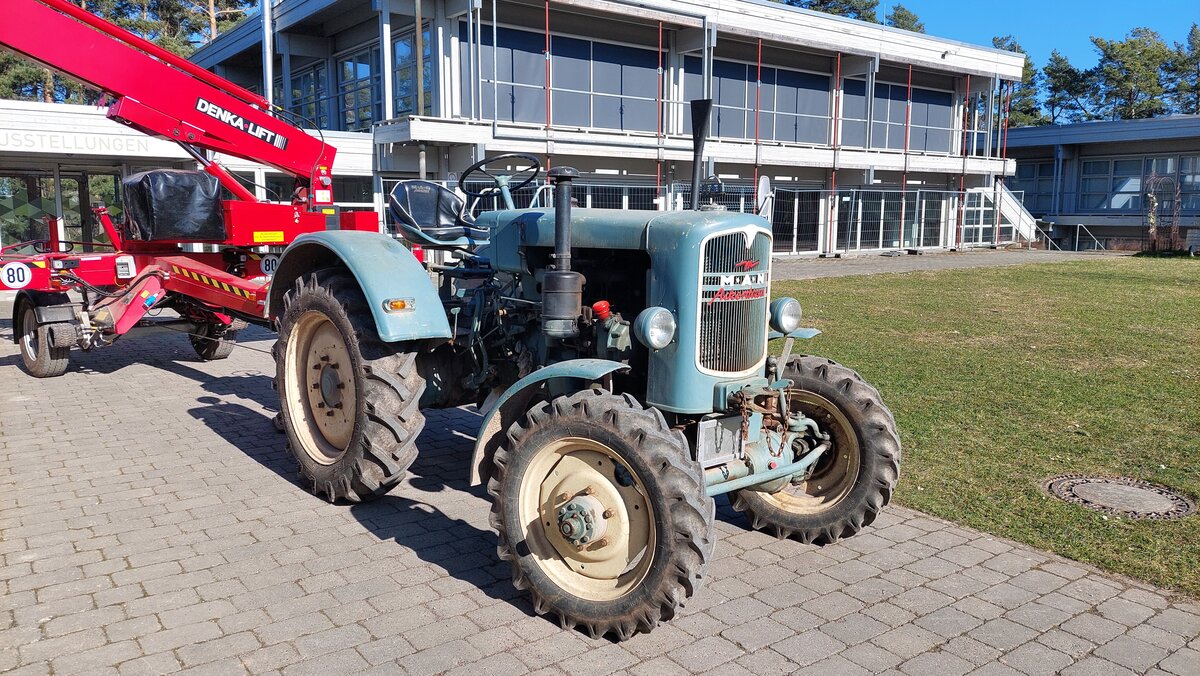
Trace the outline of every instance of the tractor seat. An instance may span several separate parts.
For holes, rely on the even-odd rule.
[[[489,229],[476,227],[473,220],[465,212],[465,201],[453,191],[435,183],[421,180],[406,180],[398,183],[389,194],[389,210],[405,238],[413,243],[432,248],[470,247],[488,243]]]

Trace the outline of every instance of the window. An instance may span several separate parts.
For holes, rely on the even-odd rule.
[[[953,103],[951,93],[913,87],[912,92],[912,107],[909,122],[909,150],[915,152],[948,153],[953,135],[952,113]],[[872,114],[871,146],[903,151],[909,94],[907,85],[876,82]],[[847,79],[847,100],[852,92],[856,102],[845,109],[855,116],[849,122],[855,125],[856,133],[865,133],[865,82]],[[855,135],[855,145],[862,145],[860,137]],[[844,113],[843,124],[848,123]]]
[[[302,125],[322,129],[330,129],[328,103],[329,95],[325,64],[320,61],[308,67],[293,71],[291,79],[292,99],[291,112],[300,117]]]
[[[758,85],[758,67],[753,64],[716,60],[713,64],[712,94],[714,99],[712,130],[715,137],[755,139],[756,94],[758,114],[758,136],[761,140],[824,145],[829,144],[830,112],[830,78],[824,75],[781,69],[765,66],[761,69],[761,89]],[[699,58],[689,56],[685,62],[685,99],[700,98],[702,66]]]
[[[415,76],[417,66],[415,54],[415,32],[411,31],[393,40],[393,80],[395,113],[397,117],[414,114],[417,103],[417,82]],[[422,63],[424,98],[422,115],[431,116],[433,112],[432,74],[433,70],[429,30],[425,29],[422,34]]]
[[[1012,191],[1023,192],[1023,203],[1030,212],[1040,216],[1049,214],[1052,208],[1054,189],[1054,162],[1046,160],[1040,161],[1022,161],[1018,162],[1016,176],[1008,182],[1008,186]]]
[[[368,130],[372,124],[382,118],[382,103],[380,95],[380,53],[377,45],[339,56],[336,60],[338,79],[339,127],[347,131]]]
[[[1140,212],[1146,208],[1145,194],[1152,191],[1158,195],[1159,208],[1169,212],[1173,207],[1175,191],[1178,185],[1182,210],[1200,210],[1200,157],[1165,155],[1161,156],[1094,159],[1082,161],[1081,166],[1079,209],[1085,211],[1108,211]]]

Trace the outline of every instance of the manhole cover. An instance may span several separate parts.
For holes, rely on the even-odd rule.
[[[1140,519],[1173,519],[1185,517],[1193,513],[1197,507],[1190,499],[1164,486],[1125,477],[1104,477],[1077,475],[1065,475],[1045,481],[1044,486],[1051,494],[1064,500],[1097,511]]]

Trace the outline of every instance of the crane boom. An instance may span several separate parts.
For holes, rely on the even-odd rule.
[[[149,135],[175,141],[187,147],[210,150],[271,166],[296,177],[312,188],[315,204],[332,202],[329,175],[337,149],[269,113],[267,100],[64,0],[5,0],[0,28],[0,45],[44,66],[82,81],[110,97],[107,116]],[[206,169],[243,200],[255,199],[219,165],[206,164]]]

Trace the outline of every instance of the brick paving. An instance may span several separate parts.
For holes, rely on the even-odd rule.
[[[820,674],[1200,674],[1200,603],[902,508],[892,508],[862,535],[819,549],[753,532],[723,502],[716,523],[721,537],[706,585],[676,620],[624,643],[593,640],[534,615],[497,559],[484,493],[466,486],[466,466],[479,418],[465,410],[431,413],[416,465],[404,486],[377,503],[351,507],[326,505],[297,486],[292,463],[270,421],[277,403],[269,383],[271,335],[253,328],[229,360],[201,364],[182,335],[132,339],[90,354],[78,353],[65,377],[39,382],[20,371],[15,345],[0,343],[0,672],[12,674],[155,674],[178,671],[219,674],[453,673]],[[11,337],[11,327],[0,319],[0,337]]]

